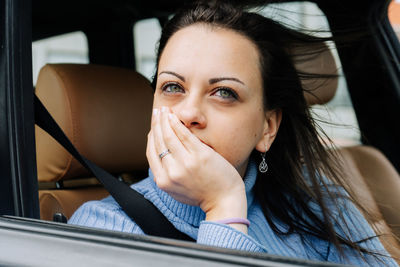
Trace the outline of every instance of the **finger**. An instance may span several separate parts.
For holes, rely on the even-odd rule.
[[[157,112],[156,113],[154,119],[154,124],[152,129],[153,133],[154,144],[156,152],[158,155],[162,153],[168,149],[164,143],[164,140],[162,131],[161,126],[161,122],[160,118],[161,116],[161,112],[159,111]]]
[[[154,108],[152,112],[151,123],[151,127],[152,129],[155,123],[155,118],[157,114],[159,111],[159,109],[155,108]]]
[[[154,175],[154,180],[158,187],[167,192],[171,192],[171,182],[170,176],[168,171],[172,168],[173,170],[176,166],[176,162],[173,158],[171,154],[167,154],[166,156],[161,159],[160,158],[155,148],[154,141],[155,140],[153,131],[151,131],[151,135],[149,136],[148,155],[148,159],[150,167]],[[171,166],[171,168],[165,168],[165,166]]]
[[[153,131],[151,130],[148,136],[148,141],[147,145],[146,154],[149,164],[150,168],[152,171],[154,175],[155,182],[162,180],[165,180],[167,176],[165,171],[162,166],[162,164],[157,153],[155,148],[154,141]]]
[[[161,114],[160,118],[161,122],[161,128],[165,146],[169,149],[174,152],[174,158],[180,159],[184,159],[187,155],[187,151],[185,147],[179,139],[171,127],[169,118],[169,114],[171,114],[169,108],[163,108]]]
[[[199,147],[204,146],[208,147],[200,141],[195,135],[191,133],[189,129],[183,125],[176,115],[170,112],[169,117],[170,125],[172,129],[175,133],[178,138],[188,151],[196,151]]]

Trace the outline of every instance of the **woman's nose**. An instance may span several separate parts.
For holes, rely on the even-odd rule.
[[[186,99],[186,100],[182,102],[177,107],[173,108],[174,112],[184,125],[188,128],[197,128],[201,129],[206,127],[207,122],[206,117],[204,113],[204,110],[202,109],[200,101],[197,101],[193,99]]]

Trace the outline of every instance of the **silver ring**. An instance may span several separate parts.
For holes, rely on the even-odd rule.
[[[159,154],[159,156],[160,160],[168,154],[171,153],[169,149],[166,150]]]

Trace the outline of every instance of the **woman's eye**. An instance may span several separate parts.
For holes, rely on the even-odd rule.
[[[166,84],[166,85],[162,87],[162,91],[169,93],[177,93],[184,92],[181,86],[177,84]]]
[[[214,96],[215,95],[224,99],[237,99],[238,97],[236,93],[232,90],[228,88],[220,88],[215,92]]]

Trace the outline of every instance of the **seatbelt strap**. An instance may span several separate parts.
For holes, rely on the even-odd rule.
[[[80,154],[44,106],[35,94],[34,104],[35,112],[35,120],[36,124],[50,135],[57,141],[76,159],[100,181],[111,195],[121,207],[126,214],[141,228],[145,234],[150,235],[189,241],[195,241],[191,237],[177,230],[167,218],[148,200],[142,195],[133,189],[125,183],[121,181]]]

